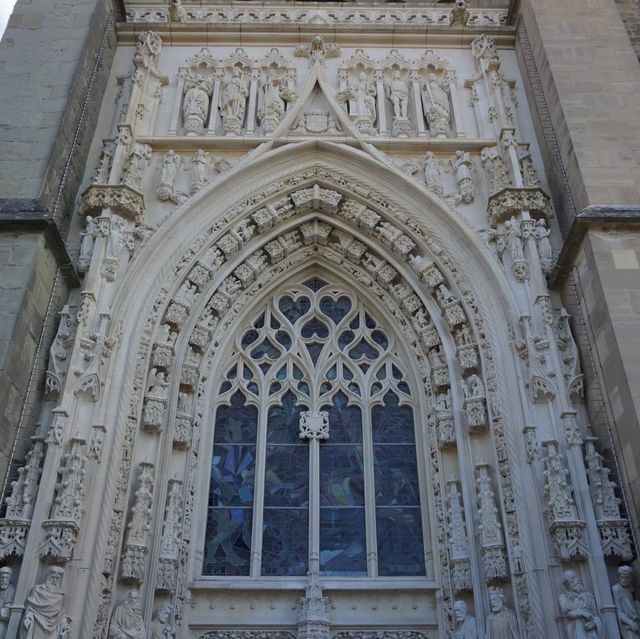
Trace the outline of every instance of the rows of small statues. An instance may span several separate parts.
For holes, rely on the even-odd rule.
[[[366,72],[362,71],[354,82],[345,77],[336,96],[362,133],[376,135],[376,125],[379,118],[378,83],[374,82]],[[437,138],[447,137],[452,129],[451,99],[448,81],[432,73],[419,86],[423,115],[430,136]],[[273,132],[282,120],[289,104],[293,103],[297,98],[286,77],[281,78],[266,74],[260,81],[257,96],[257,122],[263,134]],[[229,78],[223,82],[217,103],[211,107],[219,110],[225,134],[239,134],[244,124],[248,98],[250,94],[248,82],[243,78],[241,69],[234,67]],[[199,135],[203,133],[210,109],[211,81],[198,73],[186,86],[182,107],[183,126],[187,135]],[[408,137],[412,124],[409,117],[410,84],[402,75],[401,71],[395,69],[389,82],[384,82],[384,95],[390,104],[393,114],[393,135]]]
[[[44,581],[32,588],[26,600],[19,635],[20,639],[63,639],[71,632],[71,620],[65,613],[62,586],[64,571],[63,567],[51,566],[46,571]],[[108,639],[175,639],[175,631],[170,622],[172,607],[169,603],[162,603],[156,608],[148,629],[146,629],[140,606],[139,592],[132,588],[114,608],[110,621]],[[558,598],[569,639],[605,639],[604,628],[599,616],[594,594],[586,590],[574,570],[566,570],[563,576],[563,591]],[[505,596],[501,588],[489,588],[490,611],[486,619],[484,635],[479,630],[475,618],[470,613],[467,603],[461,599],[455,602],[453,608],[455,624],[454,639],[515,639],[522,638],[516,615],[505,603]],[[622,639],[640,639],[640,604],[633,596],[633,570],[628,566],[620,566],[617,571],[619,581],[611,588]],[[0,639],[5,639],[15,592],[12,568],[5,566],[0,569]]]
[[[598,614],[598,609],[594,595],[586,589],[574,571],[568,570],[564,572],[562,582],[564,589],[559,598],[559,604],[569,639],[605,639],[604,626]],[[469,612],[467,603],[462,600],[455,601],[453,608],[455,624],[454,639],[477,639],[482,636],[486,639],[521,639],[522,636],[515,613],[505,605],[505,596],[501,588],[489,588],[490,611],[486,619],[484,634],[479,629],[475,618]],[[640,603],[633,597],[633,570],[628,566],[622,566],[617,569],[618,582],[611,588],[622,639],[640,639]]]

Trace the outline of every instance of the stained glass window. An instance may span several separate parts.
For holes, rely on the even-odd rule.
[[[203,571],[205,575],[304,576],[316,560],[321,574],[336,577],[385,577],[425,575],[420,485],[412,385],[398,341],[356,295],[315,276],[276,295],[240,330],[218,386],[219,393],[213,418],[214,435]],[[300,417],[306,411],[321,411],[328,417],[329,438],[314,442],[301,438]],[[316,457],[310,453],[311,445],[318,445]]]

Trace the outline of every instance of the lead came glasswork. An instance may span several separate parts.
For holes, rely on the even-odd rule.
[[[314,521],[319,533],[319,566],[321,574],[334,577],[416,576],[425,574],[414,416],[402,355],[394,350],[394,338],[354,295],[316,277],[275,296],[240,334],[221,389],[221,399],[232,396],[219,407],[216,424],[205,559],[205,575],[302,576],[309,570],[309,524]],[[301,411],[326,411],[329,424],[329,438],[313,444],[319,447],[319,461],[310,462],[310,441],[300,438],[299,422]],[[256,442],[262,438],[264,482],[254,483]],[[309,513],[310,490],[319,491],[319,512]],[[265,404],[260,410],[245,404],[245,395]],[[254,550],[250,549],[253,523],[261,529],[253,533]],[[258,424],[258,413],[263,415],[264,423]]]

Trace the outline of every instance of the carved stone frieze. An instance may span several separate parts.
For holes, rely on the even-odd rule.
[[[487,207],[487,213],[489,221],[494,228],[500,223],[524,211],[528,211],[534,219],[548,219],[552,217],[552,211],[549,196],[539,188],[525,188],[519,189],[511,187],[503,188],[490,195]]]
[[[94,184],[83,192],[79,214],[86,215],[108,209],[116,211],[124,217],[137,223],[142,222],[145,209],[143,194],[127,184],[115,185],[102,185]]]

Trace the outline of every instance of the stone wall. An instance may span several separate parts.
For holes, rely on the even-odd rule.
[[[640,11],[629,2],[616,3],[612,0],[524,0],[520,5],[522,24],[519,34],[520,61],[529,78],[529,94],[538,107],[537,124],[556,205],[566,241],[553,280],[569,299],[577,292],[588,330],[597,379],[587,379],[587,390],[600,384],[609,419],[603,421],[592,415],[598,436],[608,439],[607,422],[611,429],[612,441],[628,499],[634,500],[635,513],[630,513],[638,533],[640,452],[630,444],[640,436],[640,405],[637,396],[640,347],[637,337],[640,314],[639,250],[640,158],[640,65],[620,15],[640,22]],[[578,281],[577,291],[569,290],[572,285],[566,278],[572,273]],[[583,360],[592,356],[582,351]],[[633,39],[633,29],[626,23]]]
[[[60,308],[77,279],[64,239],[82,175],[115,49],[115,9],[111,0],[77,0],[72,4],[56,0],[18,0],[0,45],[0,71],[4,80],[0,100],[3,125],[0,130],[0,477],[4,476],[18,425],[22,427],[15,451],[17,461],[34,427],[37,397],[42,396],[42,374]],[[50,321],[44,326],[48,308]]]
[[[638,56],[640,57],[640,3],[636,0],[615,0],[624,24]]]

